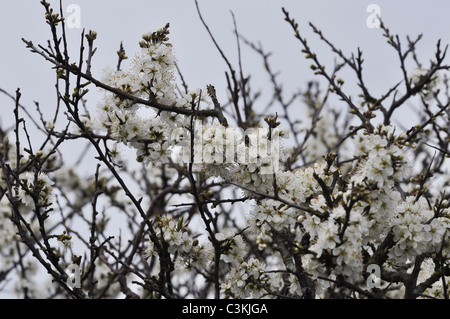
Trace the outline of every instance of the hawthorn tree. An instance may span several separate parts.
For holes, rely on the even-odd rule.
[[[226,65],[227,101],[219,101],[215,85],[206,83],[204,88],[191,89],[180,74],[169,38],[169,23],[157,31],[144,33],[129,64],[122,63],[129,57],[121,44],[118,50],[118,65],[99,76],[90,72],[97,48],[95,31],[83,32],[78,52],[69,52],[63,11],[53,9],[47,1],[41,0],[51,37],[46,46],[23,39],[24,45],[55,69],[57,100],[52,118],[46,118],[37,103],[34,111],[22,105],[20,88],[14,96],[2,90],[13,99],[15,126],[10,130],[1,129],[0,170],[0,288],[20,298],[351,298],[448,298],[449,268],[449,133],[450,97],[445,59],[447,50],[439,41],[428,65],[420,63],[415,52],[421,37],[403,42],[381,22],[388,46],[397,52],[403,77],[382,95],[377,95],[364,83],[362,51],[347,56],[311,23],[310,28],[338,58],[334,66],[324,66],[287,10],[283,9],[285,20],[315,75],[325,81],[311,80],[306,87],[289,96],[270,64],[270,53],[240,35],[235,25],[237,44],[252,47],[268,75],[273,92],[269,105],[261,109],[260,94],[252,90],[250,77],[243,74],[242,65],[234,66],[222,51],[198,9],[199,16]],[[68,164],[61,146],[84,140],[95,152],[93,159],[82,157],[92,165],[92,176],[83,176],[76,165]],[[416,104],[418,123],[406,128],[400,117],[407,102]],[[351,69],[356,77],[345,79],[356,83],[361,93],[352,99],[339,75],[343,69]],[[88,102],[89,90],[97,86],[105,93],[101,101]],[[43,137],[40,143],[31,143],[30,131],[37,130]],[[299,105],[306,106],[308,113],[298,116]],[[339,97],[331,104],[330,96]]]

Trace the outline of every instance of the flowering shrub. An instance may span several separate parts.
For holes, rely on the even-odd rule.
[[[82,298],[126,297],[137,298],[448,298],[450,238],[449,191],[449,99],[444,52],[438,43],[435,58],[428,69],[420,65],[409,73],[404,63],[414,52],[417,42],[409,41],[409,51],[403,52],[398,39],[382,24],[388,43],[398,51],[404,76],[404,92],[396,84],[385,95],[373,96],[362,80],[362,52],[350,59],[337,50],[312,23],[312,30],[331,47],[343,64],[354,70],[361,92],[359,104],[344,93],[344,81],[336,76],[342,65],[328,71],[300,33],[297,24],[283,8],[284,14],[315,74],[326,80],[327,92],[322,95],[318,82],[310,82],[306,90],[287,100],[262,48],[246,41],[261,57],[275,87],[271,107],[279,111],[262,115],[257,107],[258,96],[251,95],[249,78],[240,78],[229,62],[228,79],[229,103],[220,104],[214,85],[192,90],[178,79],[176,58],[169,37],[169,25],[155,32],[144,33],[136,54],[128,66],[122,65],[127,56],[121,44],[117,69],[108,70],[100,81],[91,72],[96,34],[93,30],[83,37],[80,63],[73,63],[58,37],[65,39],[64,21],[46,1],[42,1],[54,40],[47,49],[24,39],[25,45],[54,65],[59,85],[58,102],[66,108],[64,115],[57,110],[53,120],[31,120],[45,137],[38,150],[31,144],[18,89],[15,98],[15,132],[1,131],[0,271],[0,289],[19,296],[33,297],[54,296]],[[67,162],[59,146],[73,141],[85,141],[94,149],[97,163],[88,177],[76,169],[81,161],[92,164],[85,152],[75,166]],[[395,117],[408,100],[423,107],[417,124],[406,129]],[[105,92],[96,109],[87,106],[86,97],[92,84]],[[299,102],[306,106],[307,120],[298,120],[294,115]],[[328,100],[329,94],[335,94],[342,100],[333,107]],[[45,271],[44,284],[37,282],[39,271]],[[69,270],[74,267],[80,270],[77,279]],[[82,55],[87,41],[87,57]],[[130,148],[135,155],[127,158]]]

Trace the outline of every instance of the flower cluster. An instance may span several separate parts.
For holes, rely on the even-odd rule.
[[[136,149],[138,161],[148,163],[158,161],[167,162],[170,154],[170,148],[174,142],[171,138],[173,131],[179,128],[189,127],[190,117],[166,111],[156,113],[144,105],[110,92],[106,92],[102,101],[99,105],[98,117],[94,122],[93,127],[102,130],[106,129],[109,135],[117,141]],[[168,29],[164,28],[156,32],[143,34],[140,44],[141,52],[135,56],[129,70],[119,70],[106,72],[103,81],[108,85],[136,98],[169,106],[185,108],[190,108],[206,98],[207,94],[201,94],[202,90],[196,90],[185,93],[177,93],[175,78],[175,58],[171,44],[167,42]]]
[[[434,282],[432,286],[426,289],[423,296],[431,296],[432,298],[443,299],[450,294],[450,290],[449,286],[450,282],[450,276],[443,276],[445,277],[440,276],[440,280]],[[440,273],[439,265],[438,267],[431,258],[428,258],[423,261],[422,265],[421,270],[418,277],[418,283],[422,284],[431,277],[436,275]],[[444,287],[448,290],[445,293]]]
[[[281,151],[279,139],[286,136],[286,132],[278,129],[253,128],[245,132],[237,128],[230,128],[217,123],[210,123],[206,120],[193,119],[189,116],[165,111],[154,112],[154,110],[117,94],[106,92],[103,100],[99,105],[98,117],[91,126],[101,130],[106,130],[111,139],[136,149],[137,161],[148,163],[162,162],[167,163],[169,159],[179,163],[194,163],[194,170],[207,172],[212,176],[225,177],[246,187],[259,188],[270,183],[271,175],[278,170]],[[135,57],[129,70],[121,70],[108,72],[103,81],[110,86],[136,98],[178,108],[192,109],[202,102],[207,104],[208,90],[197,89],[186,93],[177,91],[175,76],[175,58],[172,46],[167,40],[168,29],[163,29],[153,33],[145,33],[140,44],[142,52]]]
[[[0,264],[1,270],[12,264],[14,260],[14,254],[11,254],[11,250],[12,251],[17,239],[18,239],[16,234],[15,227],[12,223],[10,213],[9,204],[5,196],[0,202],[0,257]]]
[[[298,222],[303,220],[306,225],[314,220],[317,216],[300,210],[294,206],[308,204],[320,214],[323,212],[323,207],[326,206],[324,197],[320,195],[321,187],[318,180],[324,181],[325,185],[330,186],[333,180],[333,175],[336,170],[334,167],[328,167],[326,163],[322,162],[306,168],[303,168],[290,172],[285,171],[279,172],[275,175],[278,194],[280,198],[287,201],[287,203],[283,203],[277,200],[271,199],[262,199],[258,201],[252,210],[249,222],[252,230],[259,233],[258,243],[263,244],[271,240],[272,235],[272,230],[281,231],[285,229],[290,231],[295,229]],[[303,234],[301,232],[297,234],[300,239]]]
[[[298,248],[308,252],[302,256],[303,268],[314,277],[327,277],[331,279],[340,276],[353,283],[361,282],[364,277],[364,254],[374,254],[373,247],[379,246],[391,231],[394,238],[394,244],[388,251],[389,262],[393,264],[404,264],[425,253],[437,252],[445,240],[450,226],[448,216],[436,216],[425,199],[412,196],[404,198],[395,185],[409,173],[411,169],[403,144],[404,136],[394,137],[389,127],[380,126],[371,134],[363,134],[356,137],[357,145],[354,155],[360,158],[348,179],[346,188],[338,190],[332,186],[340,173],[338,169],[324,162],[307,168],[291,172],[277,173],[278,196],[286,202],[273,199],[258,200],[254,206],[249,221],[252,230],[257,233],[260,250],[273,245],[274,234],[286,230]],[[323,290],[324,281],[316,280],[316,288]],[[304,238],[311,239],[305,248]]]
[[[187,226],[183,224],[183,218],[177,220],[167,215],[165,215],[158,218],[157,228],[155,229],[157,238],[168,246],[168,252],[175,258],[176,255],[175,265],[181,270],[196,268],[206,268],[208,262],[212,258],[207,258],[211,249],[208,243],[204,245],[200,243],[198,239],[194,239]],[[158,252],[153,241],[150,239],[150,245],[146,252],[149,257],[154,257],[158,256]]]
[[[37,203],[42,207],[47,207],[51,205],[53,199],[52,190],[52,186],[54,183],[46,174],[42,173],[24,172],[26,173],[21,174],[20,179],[21,183],[19,188],[18,197],[23,204],[31,210],[35,209],[35,203]]]
[[[421,92],[426,100],[430,100],[433,96],[433,92],[437,90],[435,89],[440,85],[441,81],[438,75],[435,74],[435,75],[431,77],[431,79],[423,88]],[[420,67],[413,69],[410,74],[409,79],[410,83],[414,86],[418,85],[422,80],[429,72],[430,70]]]
[[[272,291],[278,291],[282,286],[281,276],[276,273],[271,273],[266,269],[266,265],[257,259],[251,257],[247,262],[243,262],[230,270],[225,280],[222,284],[222,288],[227,295],[240,299],[245,298],[250,298],[252,299],[257,298],[270,297]]]
[[[389,142],[388,132],[389,128],[381,126],[372,134],[368,136],[360,135],[357,139],[357,143],[358,155],[363,157],[361,165],[357,168],[357,172],[353,176],[351,182],[358,184],[376,184],[377,188],[379,189],[392,187],[395,180],[399,180],[407,175],[411,169],[407,155],[402,147]],[[397,138],[397,141],[401,141],[405,137],[402,135]]]
[[[284,151],[281,140],[288,136],[284,130],[263,128],[259,127],[251,130],[246,135],[249,141],[249,145],[246,145],[245,139],[241,139],[242,143],[238,149],[240,151],[237,156],[238,160],[231,171],[231,180],[245,188],[266,192],[271,189],[273,182],[273,175],[281,171],[281,161],[284,157]]]
[[[405,262],[409,260],[413,260],[415,256],[419,256],[428,252],[439,251],[449,234],[445,234],[450,228],[450,218],[442,217],[435,218],[434,213],[429,207],[426,199],[422,197],[418,200],[413,196],[408,196],[405,201],[402,201],[396,208],[392,217],[391,224],[393,227],[394,239],[397,243],[390,252],[390,257],[398,262]]]
[[[246,245],[241,235],[236,234],[233,230],[230,229],[216,234],[215,237],[220,243],[222,250],[221,258],[225,263],[237,266],[244,262],[244,256],[247,249]]]

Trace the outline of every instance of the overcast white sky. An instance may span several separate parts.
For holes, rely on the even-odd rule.
[[[419,58],[427,63],[434,54],[436,41],[441,38],[444,45],[450,42],[449,1],[387,0],[322,0],[316,1],[294,0],[226,0],[198,0],[205,19],[228,58],[237,66],[237,51],[231,10],[235,15],[239,32],[251,41],[261,42],[265,50],[273,53],[271,58],[273,70],[278,71],[287,93],[305,87],[305,83],[315,77],[302,53],[300,44],[294,37],[290,26],[285,22],[281,8],[285,7],[300,25],[300,30],[325,65],[333,66],[335,58],[308,26],[308,22],[312,22],[338,47],[347,55],[361,47],[364,53],[366,70],[365,80],[375,93],[381,94],[401,79],[397,55],[386,43],[380,29],[370,29],[365,22],[370,14],[366,9],[371,3],[380,6],[383,21],[403,39],[408,35],[414,38],[420,33],[425,33],[418,49]],[[68,18],[67,8],[72,4],[79,5],[81,28],[67,29],[73,58],[77,56],[82,28],[95,30],[99,34],[96,43],[98,50],[93,59],[93,75],[100,78],[101,70],[107,66],[115,66],[117,61],[116,52],[122,40],[129,57],[137,51],[139,41],[143,32],[156,30],[170,21],[171,41],[174,46],[182,73],[191,88],[202,87],[208,84],[214,84],[219,94],[225,94],[226,84],[224,73],[226,66],[210,39],[197,14],[194,0],[131,0],[127,1],[89,0],[64,0],[63,8]],[[12,93],[20,86],[22,94],[22,103],[34,110],[33,101],[38,101],[44,109],[50,112],[55,106],[54,69],[40,57],[29,52],[22,41],[22,37],[44,45],[50,37],[50,31],[44,19],[44,10],[38,0],[4,1],[0,1],[0,28],[1,40],[0,63],[0,88]],[[263,71],[261,58],[244,45],[242,51],[244,72],[253,74],[252,83],[254,89],[263,88],[268,82],[268,77]],[[0,125],[7,126],[11,124],[13,103],[9,98],[0,93]],[[92,94],[88,96],[89,108],[93,110],[100,96],[94,89]],[[355,82],[355,77],[345,78],[349,89]],[[55,8],[59,8],[59,1],[50,1]]]

